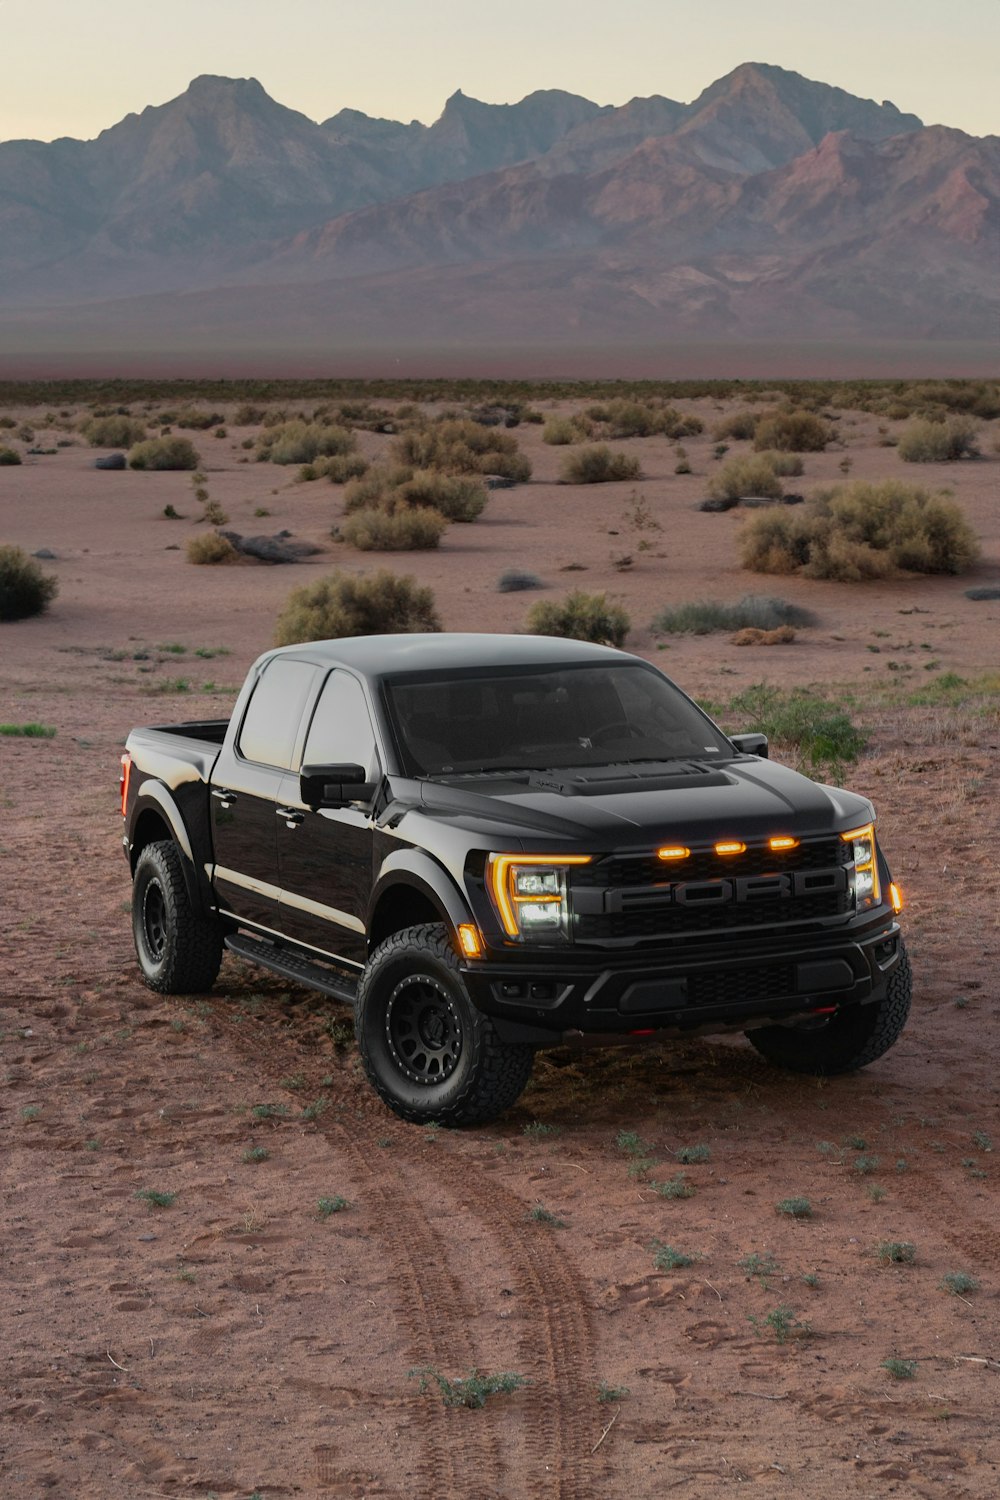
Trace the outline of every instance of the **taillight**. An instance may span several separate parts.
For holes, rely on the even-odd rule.
[[[120,759],[121,764],[119,786],[120,790],[121,812],[125,817],[128,794],[132,760],[130,752],[124,752]]]

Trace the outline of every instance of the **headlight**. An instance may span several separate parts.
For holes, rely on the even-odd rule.
[[[874,826],[870,824],[863,827],[841,835],[842,839],[852,847],[854,866],[854,888],[856,908],[860,911],[879,905],[881,897]]]
[[[489,888],[505,932],[511,938],[519,940],[543,939],[555,936],[567,938],[569,934],[569,911],[567,893],[567,871],[568,867],[590,863],[590,855],[569,856],[532,854],[516,855],[492,854],[488,863]]]

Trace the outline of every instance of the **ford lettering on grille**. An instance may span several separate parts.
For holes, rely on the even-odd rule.
[[[665,883],[652,886],[612,889],[604,891],[604,912],[610,913],[634,910],[639,907],[673,905],[691,908],[790,900],[817,895],[842,895],[848,890],[848,872],[842,866],[824,870],[807,870],[769,875],[736,876],[710,880]]]

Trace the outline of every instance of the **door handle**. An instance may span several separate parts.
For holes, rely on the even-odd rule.
[[[286,827],[293,829],[301,825],[304,820],[304,814],[292,808],[282,807],[279,806],[276,810],[276,815],[285,819]]]
[[[224,808],[229,808],[237,799],[237,794],[231,790],[225,789],[217,789],[213,788],[211,793],[212,797],[218,799]]]

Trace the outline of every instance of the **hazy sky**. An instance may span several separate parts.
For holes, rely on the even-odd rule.
[[[198,73],[256,77],[278,101],[321,120],[347,104],[374,115],[431,122],[455,88],[489,102],[511,102],[540,87],[559,87],[611,105],[655,92],[686,101],[742,61],[771,62],[877,100],[887,98],[930,123],[947,123],[975,134],[1000,133],[1000,3],[996,0],[622,0],[316,0],[6,0],[0,0],[0,138],[91,137],[128,113],[176,97]]]

